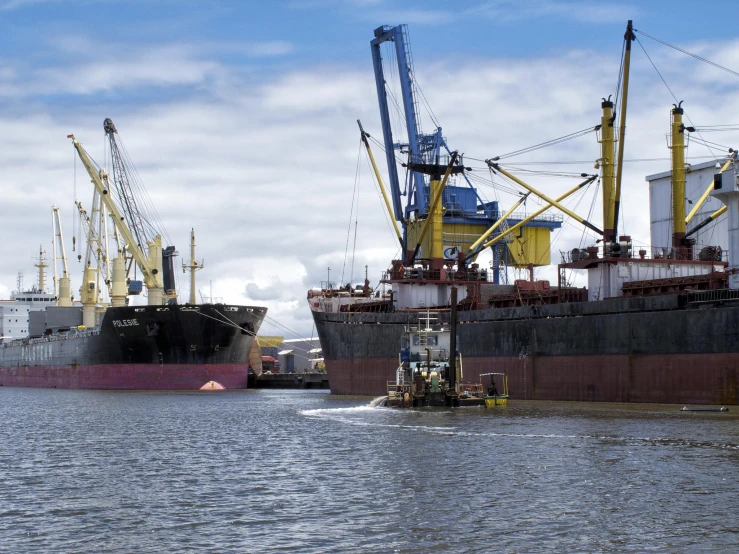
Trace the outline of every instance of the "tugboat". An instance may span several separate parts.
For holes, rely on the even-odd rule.
[[[438,313],[428,310],[419,315],[417,324],[406,326],[401,341],[399,364],[396,370],[396,379],[387,383],[387,407],[450,407],[483,406],[487,403],[482,383],[462,383],[463,373],[462,355],[457,351],[456,340],[456,313],[452,315],[451,324],[442,323]],[[456,287],[451,290],[452,306],[456,305]]]
[[[451,375],[450,368],[450,327],[439,323],[438,313],[428,311],[419,316],[417,325],[407,325],[401,340],[401,346],[399,358],[399,365],[396,371],[396,380],[388,382],[388,405],[393,407],[446,406],[448,394],[454,389],[450,386]]]

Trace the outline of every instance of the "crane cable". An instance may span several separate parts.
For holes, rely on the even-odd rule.
[[[345,253],[340,281],[341,284],[344,281],[345,271],[348,254],[348,247],[351,234],[351,224],[352,220],[355,216],[355,198],[358,205],[357,192],[360,173],[360,166],[362,142],[360,139],[355,172],[355,179],[352,196],[352,200],[350,209],[348,230],[347,231],[347,236],[345,248]],[[355,246],[356,244],[356,222],[355,224]],[[352,268],[353,266],[353,258],[352,260]]]
[[[705,63],[739,77],[739,72],[727,68],[700,56],[683,49],[677,46],[670,44],[644,32],[633,28],[633,31],[653,40],[687,55]]]
[[[646,56],[675,101],[676,105],[679,103],[676,96],[673,92],[649,55],[640,40],[636,36],[636,41],[642,49]],[[718,158],[711,147],[707,145],[703,145],[706,146],[713,157],[714,160],[718,161]],[[686,111],[683,113],[693,127],[695,126]],[[699,131],[696,131],[701,139],[704,140],[701,135]]]
[[[519,155],[559,144],[594,132],[598,127],[589,126],[589,127],[569,134],[525,148],[524,148],[491,158],[494,162],[502,159]]]

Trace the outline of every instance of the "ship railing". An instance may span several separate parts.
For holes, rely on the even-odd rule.
[[[445,281],[487,281],[488,275],[486,269],[475,269],[472,268],[461,271],[449,270],[445,271]],[[402,280],[418,280],[441,281],[441,270],[430,270],[419,267],[413,268],[405,268],[399,278]],[[381,281],[389,281],[394,279],[395,273],[391,270],[387,270],[382,273]]]
[[[584,261],[591,257],[591,253],[599,257],[651,260],[678,260],[682,261],[721,262],[728,262],[728,252],[719,246],[711,245],[693,245],[679,252],[674,247],[666,246],[634,247],[630,241],[622,241],[616,246],[609,244],[586,248],[578,248],[565,252],[560,251],[562,263],[568,263]]]
[[[387,381],[387,397],[394,397],[398,396],[403,397],[405,393],[411,394],[411,384],[400,384],[395,381]]]
[[[711,289],[713,290],[693,291],[687,291],[687,302],[694,305],[699,304],[714,303],[728,301],[734,301],[739,300],[739,290],[735,289]]]
[[[559,214],[546,214],[546,213],[535,217],[532,221],[535,222],[551,222],[549,223],[563,222],[563,215]],[[507,220],[517,221],[521,221],[531,215],[524,212],[515,212],[508,216]]]
[[[3,341],[0,345],[0,347],[6,347],[26,345],[37,344],[41,344],[65,340],[72,338],[80,338],[88,336],[98,335],[100,332],[99,328],[94,329],[76,330],[39,337],[14,339],[10,341]]]

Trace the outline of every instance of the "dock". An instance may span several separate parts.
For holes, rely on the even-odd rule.
[[[249,377],[248,388],[298,389],[329,389],[329,383],[327,373],[309,372],[302,373],[270,374],[256,376],[250,373]]]

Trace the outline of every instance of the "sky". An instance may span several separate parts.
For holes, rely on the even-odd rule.
[[[465,154],[483,196],[508,208],[516,198],[509,183],[489,174],[481,161],[599,124],[601,99],[616,91],[626,20],[632,19],[636,29],[738,72],[739,44],[723,2],[600,2],[584,0],[481,0],[465,2],[358,0],[253,1],[141,0],[0,0],[0,211],[6,238],[0,245],[0,298],[8,298],[22,270],[26,289],[35,280],[34,260],[40,245],[52,256],[51,205],[60,207],[73,290],[78,290],[83,268],[70,244],[79,233],[73,210],[75,198],[89,207],[93,190],[66,136],[72,132],[99,164],[105,161],[103,120],[110,116],[179,254],[176,265],[189,258],[189,229],[196,229],[197,256],[206,266],[197,273],[199,297],[270,308],[262,332],[292,338],[314,334],[305,292],[328,278],[342,283],[363,281],[365,269],[373,286],[398,252],[385,210],[360,145],[357,118],[374,138],[382,135],[369,44],[376,27],[407,23],[417,82],[424,95],[425,131],[434,113],[451,148]],[[671,104],[683,99],[687,118],[694,126],[732,124],[739,107],[739,77],[663,46],[639,32],[633,52],[625,155],[621,231],[632,236],[636,245],[649,245],[648,186],[643,177],[669,169],[666,141]],[[593,173],[600,146],[591,135],[511,159],[510,167],[560,172]],[[562,230],[553,232],[552,258],[596,239],[567,217]],[[527,180],[553,197],[572,187],[578,179],[524,172]],[[599,225],[601,209],[594,186],[566,205]],[[694,163],[720,156],[725,147],[690,146],[688,157]],[[724,132],[704,137],[721,144],[739,146],[739,136]],[[189,275],[178,274],[181,302],[189,297]],[[556,280],[556,267],[537,269],[537,277]],[[530,197],[525,210],[539,209],[541,202]],[[374,153],[386,175],[379,144]]]

